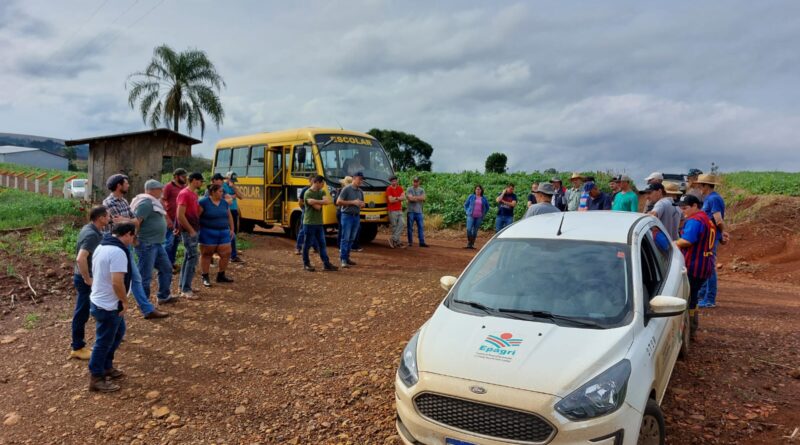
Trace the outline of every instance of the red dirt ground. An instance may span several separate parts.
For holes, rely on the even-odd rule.
[[[387,249],[385,238],[353,255],[358,267],[335,273],[305,273],[292,252],[292,242],[282,236],[262,233],[248,236],[254,246],[246,252],[247,264],[232,267],[233,286],[216,285],[196,302],[181,302],[169,309],[173,317],[152,323],[132,311],[127,315],[128,335],[118,354],[118,365],[128,373],[118,394],[102,395],[87,392],[87,365],[67,358],[72,304],[71,269],[68,259],[44,259],[33,256],[12,259],[17,279],[0,272],[0,395],[0,443],[183,443],[368,444],[397,443],[394,429],[393,380],[400,353],[407,339],[429,316],[444,295],[437,282],[442,274],[458,275],[474,253],[462,249],[461,233],[445,231],[429,235],[431,248]],[[800,422],[800,380],[789,375],[800,366],[800,338],[797,320],[800,313],[799,287],[770,275],[769,281],[751,278],[749,271],[735,271],[728,265],[752,235],[736,231],[733,243],[724,247],[718,307],[704,312],[698,342],[692,345],[691,358],[678,362],[664,404],[669,444],[782,444]],[[38,294],[36,306],[31,302],[27,275]],[[10,308],[10,295],[15,294],[15,306]],[[93,328],[91,322],[87,334],[91,340]]]

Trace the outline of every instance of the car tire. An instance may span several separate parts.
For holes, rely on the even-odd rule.
[[[637,441],[637,445],[664,445],[665,441],[665,423],[663,414],[657,402],[653,399],[649,399],[646,405],[641,424]]]
[[[681,335],[682,339],[682,343],[680,348],[678,357],[682,360],[686,360],[688,358],[690,349],[690,321],[688,311],[686,311],[683,318],[683,325]]]

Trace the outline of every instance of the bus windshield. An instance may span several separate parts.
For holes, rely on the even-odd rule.
[[[393,173],[391,164],[383,148],[378,141],[369,138],[345,135],[332,135],[322,134],[315,137],[326,178],[337,180],[360,171],[364,174],[367,185],[376,186],[389,185],[389,178]]]

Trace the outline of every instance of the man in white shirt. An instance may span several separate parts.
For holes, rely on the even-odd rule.
[[[113,367],[114,355],[124,336],[126,327],[123,315],[125,308],[125,299],[132,279],[132,271],[129,246],[134,243],[136,227],[133,223],[125,222],[115,224],[111,235],[106,235],[92,255],[92,288],[90,296],[90,312],[96,321],[95,342],[89,362],[90,378],[89,391],[110,392],[118,391],[121,387],[111,381],[123,377],[124,373]]]

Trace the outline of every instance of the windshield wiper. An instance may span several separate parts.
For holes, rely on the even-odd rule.
[[[375,180],[384,182],[387,185],[391,184],[390,183],[389,181],[379,178],[368,177],[364,177],[365,180]]]
[[[502,313],[510,313],[527,315],[538,318],[548,319],[556,321],[563,321],[586,327],[601,329],[605,327],[595,322],[594,322],[572,317],[555,314],[547,311],[530,310],[518,309],[500,308],[495,311]]]
[[[488,314],[494,314],[498,311],[485,305],[478,302],[461,300],[457,299],[453,299],[452,302],[466,305],[483,311]]]

